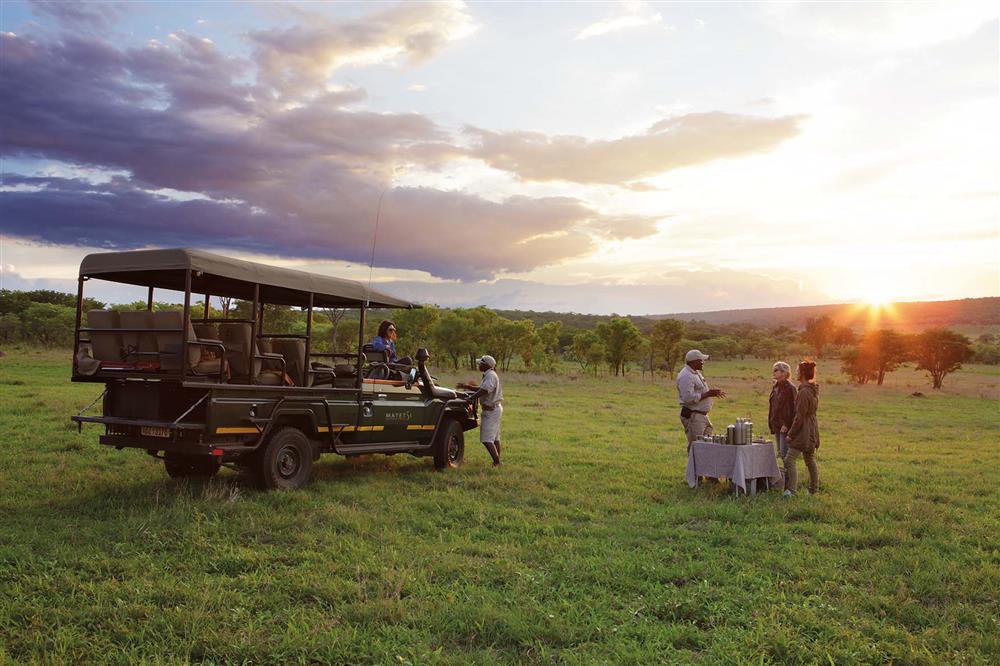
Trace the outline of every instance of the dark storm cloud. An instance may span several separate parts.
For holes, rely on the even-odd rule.
[[[396,164],[433,165],[463,152],[451,135],[424,116],[351,110],[366,94],[361,90],[322,90],[291,105],[277,101],[270,89],[252,82],[253,63],[221,54],[211,42],[192,35],[175,34],[165,43],[152,42],[143,48],[119,49],[101,41],[68,34],[53,42],[4,33],[0,149],[7,156],[55,159],[74,165],[129,174],[100,184],[74,179],[8,179],[0,203],[5,233],[38,241],[114,248],[179,245],[237,249],[281,256],[368,261],[376,206]],[[577,199],[560,197],[487,200],[471,194],[427,188],[393,188],[385,197],[377,259],[381,266],[422,269],[442,277],[469,279],[491,278],[499,271],[526,271],[590,252],[601,238],[633,237],[654,232],[655,219],[602,216]],[[164,190],[176,190],[190,195],[165,195]],[[415,54],[428,46],[410,45]]]

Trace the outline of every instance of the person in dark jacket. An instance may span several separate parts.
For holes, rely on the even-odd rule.
[[[820,442],[817,414],[819,401],[819,388],[815,381],[817,364],[807,359],[798,364],[798,379],[800,383],[795,400],[795,416],[787,434],[789,450],[785,460],[786,478],[784,496],[793,496],[797,489],[797,477],[796,462],[799,457],[804,458],[810,477],[809,490],[811,494],[818,492],[819,476],[815,460],[815,452],[819,448]]]
[[[780,361],[774,363],[772,372],[774,381],[769,401],[768,423],[770,432],[775,435],[778,448],[778,455],[783,464],[788,451],[787,434],[794,420],[796,390],[790,381],[790,367],[787,363]]]

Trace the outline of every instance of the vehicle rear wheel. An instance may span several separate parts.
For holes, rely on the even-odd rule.
[[[434,464],[437,469],[458,468],[461,464],[464,457],[464,434],[460,423],[453,419],[447,419],[441,424],[433,450]]]
[[[265,489],[295,489],[306,485],[311,477],[314,454],[310,441],[301,431],[293,427],[282,427],[271,435],[257,457],[257,475],[260,486]]]
[[[171,478],[211,478],[219,471],[221,464],[215,457],[186,455],[167,452],[164,461],[165,470]]]

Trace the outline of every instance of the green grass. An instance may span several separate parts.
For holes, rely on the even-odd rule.
[[[94,385],[71,385],[66,354],[17,351],[0,360],[0,660],[21,663],[495,663],[998,663],[999,516],[998,369],[972,366],[948,378],[938,393],[913,370],[900,371],[883,387],[846,385],[841,375],[822,376],[819,462],[824,490],[819,496],[735,498],[721,487],[690,489],[682,482],[686,456],[671,383],[638,378],[507,375],[505,379],[504,468],[493,469],[474,432],[467,442],[466,465],[455,473],[436,473],[427,459],[372,457],[356,461],[324,456],[312,486],[290,493],[258,493],[228,471],[209,484],[173,483],[155,460],[135,451],[113,451],[97,445],[97,427],[77,434],[68,417],[100,392]],[[707,364],[707,375],[732,393],[711,414],[717,426],[749,412],[759,424],[765,421],[769,363],[748,360]]]

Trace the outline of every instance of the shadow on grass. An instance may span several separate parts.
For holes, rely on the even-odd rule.
[[[429,458],[415,458],[408,455],[401,461],[398,456],[366,455],[336,460],[327,456],[314,463],[312,479],[304,488],[294,491],[267,491],[260,488],[253,474],[248,471],[224,469],[214,478],[171,479],[163,472],[162,478],[127,481],[119,475],[108,475],[96,480],[82,492],[62,492],[38,503],[21,505],[18,512],[22,520],[48,522],[55,516],[86,516],[90,518],[109,518],[138,510],[168,509],[181,505],[199,504],[199,510],[223,506],[242,499],[276,501],[269,496],[289,494],[322,494],[324,483],[346,484],[365,483],[376,477],[411,479],[450,473],[435,470]]]

